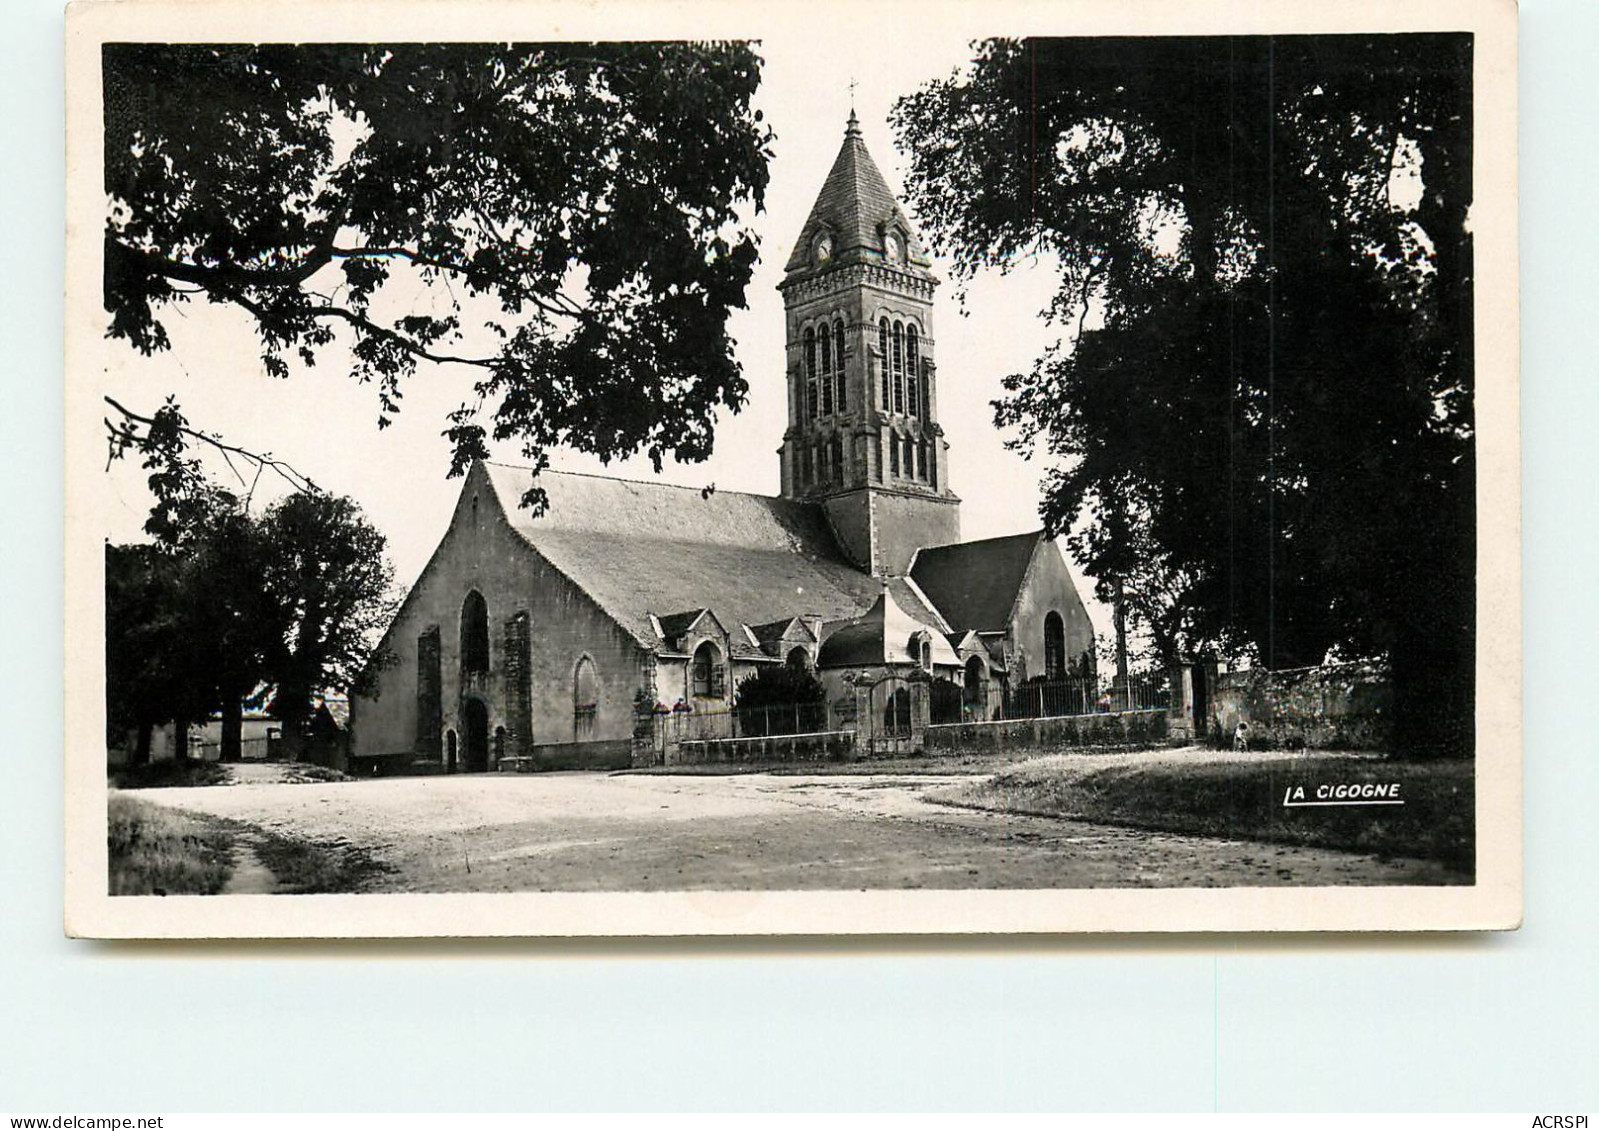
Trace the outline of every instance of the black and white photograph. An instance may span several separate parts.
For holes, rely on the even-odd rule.
[[[1520,921],[1520,663],[1514,9],[1494,4],[1310,16],[1186,8],[966,10],[904,26],[900,7],[854,11],[847,34],[794,8],[690,20],[681,11],[614,8],[556,26],[537,10],[393,8],[389,25],[351,9],[277,26],[241,5],[77,7],[68,17],[68,931],[98,937],[1509,929]]]

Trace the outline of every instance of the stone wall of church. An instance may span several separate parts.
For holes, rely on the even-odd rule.
[[[872,520],[877,561],[873,563],[873,571],[901,575],[907,572],[912,556],[922,547],[960,542],[959,504],[954,500],[895,494],[878,491],[872,501]]]
[[[632,736],[634,694],[652,682],[653,665],[644,650],[571,581],[552,568],[509,527],[485,475],[477,469],[469,476],[445,536],[405,601],[384,641],[395,661],[381,672],[375,697],[352,700],[352,762],[367,763],[382,758],[388,771],[411,759],[419,771],[447,769],[453,744],[457,767],[465,765],[468,739],[464,702],[475,698],[486,706],[490,766],[529,761],[541,767],[594,765],[594,748],[611,751],[610,761],[626,766],[625,746]],[[489,671],[484,675],[462,671],[462,606],[474,589],[487,604]],[[419,658],[430,668],[433,653],[439,658],[436,711],[418,690]],[[586,657],[592,665],[593,706],[576,701],[577,664]],[[433,681],[424,675],[422,691]],[[437,644],[427,637],[436,628]]]
[[[1057,545],[1041,539],[1035,550],[1008,629],[1006,647],[1009,681],[1013,688],[1029,679],[1045,675],[1045,619],[1051,611],[1057,612],[1063,620],[1067,665],[1074,669],[1084,652],[1093,655],[1094,629]]]

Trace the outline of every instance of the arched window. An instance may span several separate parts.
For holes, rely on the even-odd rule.
[[[456,731],[452,729],[446,732],[445,773],[456,773],[458,768],[458,743]]]
[[[712,641],[704,641],[694,652],[692,660],[692,694],[697,697],[719,698],[725,695],[725,674],[720,652]]]
[[[804,387],[799,392],[799,397],[803,398],[801,409],[806,416],[814,416],[815,412],[811,407],[815,402],[815,332],[809,325],[804,330]]]
[[[835,392],[836,410],[840,413],[847,411],[847,400],[844,359],[845,353],[844,325],[842,320],[836,320],[834,324]]]
[[[897,477],[900,473],[900,449],[899,438],[893,434],[889,434],[888,440],[890,459],[890,473]]]
[[[842,482],[845,478],[843,468],[843,444],[841,438],[836,435],[829,441],[832,476],[834,481]]]
[[[575,667],[573,685],[573,707],[575,712],[587,712],[592,713],[597,710],[599,695],[599,684],[596,667],[592,659],[586,655],[579,659]]]
[[[814,329],[807,327],[804,333],[805,399],[804,411],[807,417],[815,419],[818,412],[818,381],[815,334]]]
[[[917,478],[917,472],[915,458],[916,446],[914,440],[908,436],[904,440],[904,452],[903,463],[906,478]]]
[[[813,474],[811,449],[807,446],[800,450],[800,478],[802,485],[808,486],[812,481]]]
[[[908,385],[908,410],[911,415],[920,415],[919,378],[919,357],[918,332],[913,323],[906,326],[906,353]]]
[[[904,413],[904,384],[903,323],[896,321],[892,329],[892,353],[893,397],[892,412]]]
[[[810,659],[807,650],[801,646],[796,646],[787,654],[786,661],[788,667],[798,670],[807,670],[810,665]]]
[[[832,337],[828,327],[824,324],[820,336],[820,389],[821,411],[822,415],[831,415],[834,410],[833,358]]]
[[[573,684],[573,695],[574,741],[581,741],[591,736],[596,716],[600,691],[596,668],[592,659],[586,655],[579,659],[574,669]]]
[[[1052,680],[1064,679],[1066,672],[1065,640],[1063,620],[1057,612],[1051,611],[1046,615],[1044,623],[1044,662],[1046,678]]]
[[[490,666],[488,615],[486,600],[474,589],[467,596],[462,606],[460,632],[461,669],[466,673],[487,673]]]
[[[890,407],[890,367],[891,363],[889,322],[887,318],[883,318],[880,322],[879,347],[881,375],[881,395],[882,407],[886,412]]]
[[[980,698],[986,674],[981,658],[977,656],[971,656],[965,665],[964,686],[966,697],[971,701],[976,701]]]

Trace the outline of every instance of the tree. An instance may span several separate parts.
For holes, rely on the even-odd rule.
[[[1190,39],[993,41],[982,46],[970,73],[927,86],[896,107],[896,128],[913,155],[911,198],[937,246],[952,249],[960,276],[1041,251],[1059,260],[1062,284],[1048,313],[1068,336],[1025,373],[1009,377],[995,417],[1019,429],[1018,447],[1050,454],[1041,512],[1050,531],[1070,531],[1072,550],[1107,598],[1117,591],[1162,649],[1229,648],[1276,668],[1321,662],[1331,649],[1387,656],[1394,677],[1399,741],[1409,751],[1470,750],[1475,546],[1471,339],[1469,36],[1430,35]]]
[[[108,709],[111,726],[139,728],[139,755],[148,753],[147,727],[172,720],[183,734],[189,722],[222,713],[221,760],[236,761],[241,757],[243,711],[276,689],[275,705],[291,745],[303,737],[314,693],[362,688],[384,659],[373,655],[378,633],[395,610],[385,541],[350,499],[295,493],[257,516],[232,494],[213,488],[188,506],[166,542],[107,548]]]
[[[178,563],[173,555],[154,545],[106,545],[106,677],[108,742],[117,745],[132,731],[136,741],[129,757],[133,765],[148,764],[154,727],[170,721],[185,720],[180,730],[186,735],[187,720],[200,717],[211,708],[196,691],[193,673],[185,670],[186,629]]]
[[[313,708],[313,696],[331,689],[366,691],[386,658],[373,656],[375,643],[395,612],[392,568],[386,558],[386,538],[365,520],[359,507],[347,498],[297,492],[270,508],[260,520],[259,540],[263,550],[259,578],[275,633],[261,667],[263,678],[276,686],[275,706],[287,741],[296,751],[305,734]]]
[[[146,354],[171,348],[163,321],[175,307],[200,299],[244,310],[254,324],[267,372],[287,377],[289,353],[308,366],[338,337],[350,344],[356,380],[376,385],[381,428],[400,407],[404,382],[421,362],[470,374],[469,391],[448,421],[454,475],[486,452],[487,438],[520,440],[526,458],[543,468],[549,447],[564,444],[608,460],[644,450],[654,462],[703,460],[711,452],[714,411],[742,407],[747,387],[731,349],[726,317],[743,304],[758,246],[739,213],[763,202],[771,135],[750,103],[761,62],[748,44],[655,43],[308,45],[199,45],[111,44],[104,49],[106,223],[104,293],[110,334]],[[195,483],[180,471],[183,448],[214,436],[189,427],[171,402],[166,417],[111,403],[112,456],[134,448],[168,468],[152,485],[179,496]]]
[[[180,592],[189,661],[184,667],[193,681],[193,692],[209,710],[221,712],[220,760],[233,763],[242,757],[242,724],[245,707],[259,706],[265,695],[264,673],[283,630],[274,606],[262,584],[262,564],[270,546],[257,519],[236,495],[212,488],[205,506],[192,511],[189,524],[179,532],[172,546],[181,570]]]

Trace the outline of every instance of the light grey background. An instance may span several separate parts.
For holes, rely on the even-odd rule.
[[[1599,1108],[1599,884],[1593,812],[1599,753],[1591,728],[1599,677],[1594,661],[1599,320],[1595,63],[1599,56],[1599,11],[1587,0],[1526,0],[1521,23],[1526,749],[1526,926],[1516,935],[1483,938],[1078,940],[1005,944],[505,945],[110,946],[68,941],[61,936],[61,68],[61,11],[55,0],[12,0],[4,33],[0,302],[3,336],[0,707],[0,1111],[745,1109],[830,1108],[1574,1110]]]

